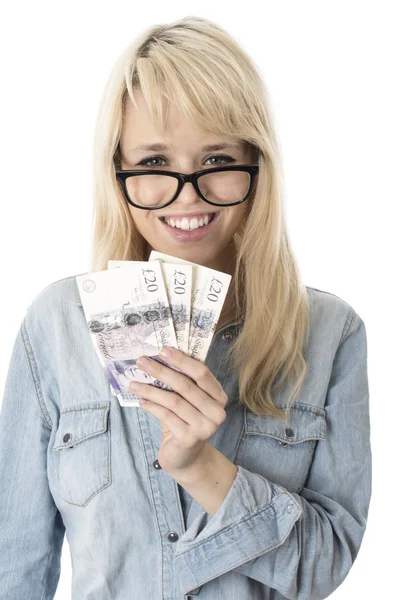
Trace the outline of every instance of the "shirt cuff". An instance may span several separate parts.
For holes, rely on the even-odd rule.
[[[295,523],[302,516],[303,510],[296,498],[284,488],[270,482],[262,476],[237,465],[238,470],[233,484],[220,508],[212,517],[204,510],[177,541],[174,555],[176,571],[180,578],[180,587],[182,595],[198,594],[198,587],[281,545],[286,539]]]

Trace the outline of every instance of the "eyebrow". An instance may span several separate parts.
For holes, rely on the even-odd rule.
[[[130,154],[139,151],[166,151],[170,149],[176,150],[176,147],[172,145],[169,146],[165,144],[161,143],[154,143],[152,144],[142,144],[134,148],[132,148],[127,152]],[[236,149],[241,145],[237,142],[238,143],[221,143],[206,145],[201,148],[201,151],[207,152],[212,151],[217,151],[227,149],[229,148]]]

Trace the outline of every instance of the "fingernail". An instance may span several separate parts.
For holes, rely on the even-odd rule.
[[[169,358],[173,355],[172,354],[171,350],[168,347],[164,347],[159,351],[159,355],[164,358]]]
[[[150,366],[150,360],[144,357],[140,357],[137,361],[137,364],[140,366],[147,367],[145,366]]]

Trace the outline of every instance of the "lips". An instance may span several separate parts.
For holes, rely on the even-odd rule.
[[[219,212],[214,213],[214,217],[209,221],[207,225],[192,230],[190,229],[186,230],[179,228],[173,227],[167,224],[163,218],[159,218],[160,222],[166,230],[169,236],[170,236],[175,240],[182,243],[199,242],[209,237],[210,233],[215,228],[214,222],[218,221],[218,218],[220,214],[220,210]]]

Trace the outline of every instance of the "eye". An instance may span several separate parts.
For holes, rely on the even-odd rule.
[[[153,166],[158,167],[162,165],[149,165],[148,163],[151,161],[157,160],[158,159],[165,160],[165,159],[159,156],[152,156],[154,157],[147,158],[138,163],[139,166]]]
[[[207,161],[213,159],[222,159],[224,162],[229,163],[235,162],[235,158],[234,160],[232,157],[224,155],[214,155],[205,160]],[[213,165],[217,165],[221,163],[215,163],[215,162],[211,164]]]
[[[137,166],[146,166],[158,168],[165,165],[155,164],[148,164],[152,161],[160,160],[165,161],[164,157],[158,156],[154,156],[152,157],[146,158],[139,162]],[[208,158],[204,161],[206,162],[213,159],[222,160],[226,163],[230,163],[235,162],[235,159],[229,156],[225,155],[214,155]],[[222,163],[218,162],[212,162],[211,165],[217,166]]]

